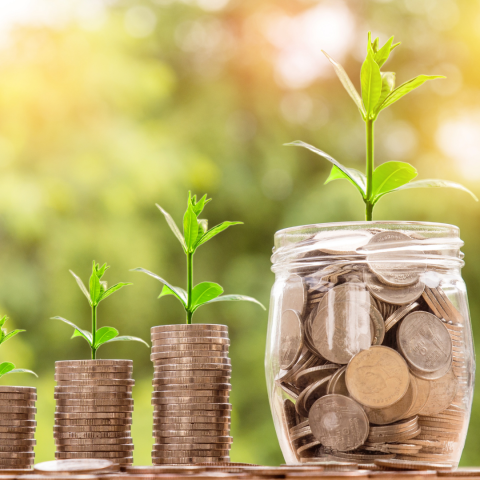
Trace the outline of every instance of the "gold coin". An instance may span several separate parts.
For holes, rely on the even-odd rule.
[[[169,451],[164,451],[154,450],[155,457],[160,458],[167,458],[173,455],[176,457],[190,457],[207,456],[212,457],[229,456],[229,450],[221,450],[211,449],[209,450],[191,450]]]
[[[173,423],[161,424],[163,423],[154,424],[153,431],[163,431],[172,429],[175,430],[204,430],[225,431],[228,436],[230,428],[230,421],[225,423]]]
[[[90,374],[103,373],[110,374],[112,377],[114,373],[118,373],[123,375],[127,375],[132,373],[133,369],[133,365],[127,366],[67,366],[63,366],[55,365],[55,373],[60,374]]]
[[[0,427],[0,438],[6,438],[4,439],[13,438],[11,439],[18,438],[32,438],[35,433],[35,428],[25,427]]]
[[[168,465],[173,464],[197,464],[203,462],[208,462],[215,463],[219,460],[227,462],[231,459],[227,456],[225,457],[176,457],[164,458],[166,459],[156,457],[152,457],[153,464],[164,464]]]
[[[11,399],[13,400],[7,399],[2,399],[0,402],[2,406],[8,406],[29,407],[35,407],[36,401],[34,400],[17,400]]]
[[[210,357],[223,358],[229,358],[229,353],[226,351],[220,351],[198,350],[188,350],[190,351],[170,352],[162,352],[152,353],[150,356],[151,361],[156,363],[161,362],[165,363],[167,360],[174,359],[184,358],[205,357],[212,358]]]
[[[179,337],[169,336],[169,338],[163,338],[159,339],[154,335],[152,335],[152,343],[156,346],[160,344],[165,345],[192,344],[212,344],[225,345],[230,346],[230,341],[228,336],[194,337],[184,337],[186,336]]]
[[[452,469],[454,465],[447,463],[419,462],[410,460],[402,460],[392,459],[386,460],[378,459],[374,461],[375,464],[380,466],[385,467],[392,469],[407,470],[426,470],[447,471]]]
[[[155,443],[152,447],[154,451],[166,451],[187,450],[230,450],[232,442],[216,443],[197,443],[193,444],[183,443],[176,443],[175,442],[163,444]]]
[[[88,413],[88,417],[93,418],[131,418],[132,414],[131,412],[122,412],[124,413],[116,412],[70,412],[72,413],[65,412],[59,412],[55,411],[55,418],[66,419],[82,419],[86,417],[85,413]]]
[[[295,407],[298,414],[304,417],[308,417],[308,413],[314,402],[322,396],[326,395],[327,391],[327,387],[330,380],[331,376],[320,379],[304,390],[302,392],[298,397]]]
[[[317,381],[329,376],[338,370],[341,366],[337,364],[328,364],[324,365],[310,368],[300,371],[295,377],[294,382],[297,387],[301,388],[305,388]]]
[[[91,392],[82,393],[78,392],[54,392],[54,398],[59,400],[64,399],[64,400],[77,399],[83,399],[87,400],[98,399],[104,400],[109,399],[132,399],[132,395],[131,392],[101,392],[97,393]]]
[[[58,404],[57,401],[56,410],[57,413],[79,413],[83,412],[87,413],[89,412],[102,413],[106,412],[113,413],[124,413],[133,411],[133,405],[74,405],[76,406]]]
[[[0,445],[0,451],[9,451],[4,449],[8,448],[7,449],[11,447],[23,447],[32,446],[36,445],[36,440],[31,436],[28,438],[17,437],[19,436],[11,438],[13,437],[8,438],[8,442],[4,441],[2,445]]]
[[[130,425],[79,425],[64,426],[54,425],[54,433],[70,433],[95,432],[106,432],[104,433],[113,432],[130,432]]]
[[[224,325],[216,324],[200,324],[197,323],[193,324],[178,324],[164,325],[151,327],[151,333],[163,332],[184,331],[192,332],[197,331],[209,330],[224,331],[228,332],[228,326]]]
[[[421,415],[433,415],[441,412],[448,407],[456,395],[458,387],[458,381],[452,370],[449,370],[447,374],[436,380],[430,381],[430,392],[426,403],[422,409],[418,413]]]
[[[417,415],[425,405],[428,399],[429,394],[430,390],[430,382],[415,376],[416,375],[411,375],[410,379],[412,383],[416,385],[416,396],[410,410],[406,413],[404,418],[408,418]]]
[[[192,397],[213,396],[224,396],[228,397],[231,389],[199,389],[179,390],[175,389],[165,390],[156,390],[153,392],[152,399],[170,398],[192,396]]]
[[[156,444],[197,444],[211,444],[232,443],[234,439],[230,436],[186,436],[184,437],[171,437],[173,438],[161,437],[163,438],[156,437]]]
[[[380,435],[382,434],[389,435],[400,433],[409,430],[418,428],[418,417],[416,416],[411,418],[402,420],[389,425],[379,426],[370,425],[370,435]]]
[[[375,346],[361,352],[354,356],[347,367],[345,378],[348,391],[352,397],[364,406],[377,409],[391,406],[400,400],[407,392],[410,382],[408,367],[405,361],[398,352],[390,348],[382,346]]]
[[[35,419],[35,413],[28,414],[24,413],[14,413],[0,412],[0,425],[6,425],[7,423],[11,425],[11,422],[15,421],[19,421],[23,422],[28,421],[34,421]],[[23,425],[23,423],[19,424]]]
[[[202,405],[206,403],[218,404],[223,403],[228,403],[228,396],[214,396],[208,397],[188,396],[186,397],[181,397],[161,398],[153,397],[151,401],[151,405],[158,405],[173,406],[171,405],[183,406],[184,409],[186,405],[187,406],[195,406]]]
[[[14,413],[19,414],[35,414],[37,411],[35,407],[17,406],[5,405],[2,403],[0,403],[0,414]]]
[[[0,393],[4,394],[9,393],[17,393],[28,394],[32,394],[36,395],[37,391],[35,387],[12,386],[11,386],[0,386]]]
[[[211,370],[223,376],[230,375],[231,371],[231,365],[222,364],[214,363],[198,363],[180,364],[174,363],[176,364],[160,365],[154,365],[155,377],[159,372],[174,371],[179,372],[183,375],[182,371],[200,370],[202,376],[205,376],[207,371]]]
[[[71,445],[64,445],[56,444],[56,452],[119,452],[123,453],[130,452],[134,450],[134,444],[110,444],[106,445],[98,444]]]
[[[35,455],[33,451],[29,451],[17,452],[19,451],[11,452],[4,452],[0,451],[0,458],[12,459],[19,458],[34,458]]]
[[[56,376],[56,380],[60,387],[77,387],[100,386],[134,386],[135,382],[133,379],[109,379],[105,378],[101,379],[81,380],[71,380],[73,379],[64,380],[58,379]]]
[[[154,437],[158,438],[181,437],[220,437],[229,436],[229,429],[223,430],[168,430],[154,429]]]
[[[11,419],[7,417],[5,418],[0,418],[0,428],[10,428],[14,427],[31,428],[31,427],[35,428],[37,424],[37,423],[33,418],[32,420],[12,419]]]
[[[228,345],[206,344],[179,344],[175,345],[154,345],[152,348],[152,353],[183,352],[187,355],[189,351],[215,351],[228,352]]]
[[[123,457],[129,458],[129,451],[124,452],[120,451],[114,451],[110,452],[106,451],[82,452],[62,452],[56,451],[54,456],[58,459],[83,458],[81,459],[97,459],[101,458],[122,459],[122,463],[125,458]]]
[[[129,425],[131,422],[131,418],[96,418],[66,419],[56,418],[54,423],[58,426],[116,426]]]
[[[9,400],[30,401],[35,401],[37,400],[37,396],[36,394],[14,393],[0,393],[0,399],[3,400]]]
[[[181,391],[206,390],[216,390],[231,391],[231,383],[187,383],[181,384],[173,383],[157,384],[155,388],[154,392]]]

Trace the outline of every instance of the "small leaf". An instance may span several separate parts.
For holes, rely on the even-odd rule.
[[[344,166],[339,162],[329,155],[321,150],[306,143],[301,141],[296,141],[284,145],[289,146],[298,146],[306,148],[315,153],[321,156],[330,162],[334,165],[345,174],[356,187],[362,195],[362,198],[365,198],[366,190],[366,179],[365,175],[357,170],[348,168]]]
[[[152,272],[142,268],[136,268],[131,270],[145,273],[150,276],[156,279],[165,285],[176,294],[175,296],[181,301],[184,306],[185,308],[186,306],[187,299],[186,297],[186,293],[183,289],[176,287],[173,286],[167,282],[167,281],[160,277],[156,274]]]
[[[8,320],[8,318],[5,314],[0,320],[0,328],[2,328],[7,320]]]
[[[19,373],[28,373],[32,374],[38,378],[38,375],[34,372],[32,370],[26,369],[16,369],[16,368],[7,372],[6,373],[6,374]]]
[[[168,285],[165,284],[162,289],[160,295],[156,298],[160,298],[164,296],[171,295],[175,296],[178,299],[185,305],[187,302],[187,292],[179,287],[175,287],[175,291],[171,289]],[[181,296],[178,295],[181,293]]]
[[[97,276],[99,279],[100,280],[103,276],[105,274],[106,270],[110,268],[106,263],[101,267],[100,268],[100,264],[96,264],[96,263],[94,260],[95,269]]]
[[[475,194],[468,189],[462,185],[457,183],[445,180],[437,179],[425,179],[411,182],[401,186],[392,191],[398,191],[407,189],[418,188],[452,188],[456,189],[461,190],[471,195],[475,201],[479,201]]]
[[[199,229],[198,224],[197,217],[191,205],[190,204],[185,213],[183,225],[184,227],[184,236],[187,249],[189,252],[193,252]]]
[[[372,115],[374,108],[377,104],[381,94],[382,86],[382,79],[379,66],[375,61],[371,52],[369,52],[361,68],[361,87],[363,104],[364,104],[367,115]]]
[[[91,273],[89,284],[91,304],[96,306],[101,295],[101,288],[100,281],[98,277],[95,263],[94,261],[92,275]]]
[[[353,182],[350,177],[343,173],[344,172],[334,165],[333,165],[329,176],[324,183],[325,184],[329,183],[334,180],[341,179],[345,179],[352,183],[357,189],[358,187],[357,183]],[[348,170],[351,175],[357,177],[362,183],[363,188],[366,188],[366,179],[365,175],[361,172],[355,169],[349,168]],[[364,195],[364,189],[359,190],[363,199]]]
[[[223,293],[223,288],[219,284],[211,282],[202,282],[194,287],[192,291],[192,307],[193,311],[197,309],[200,306],[217,297]]]
[[[387,60],[388,59],[392,49],[392,45],[394,37],[392,36],[385,44],[384,46],[377,50],[374,56],[374,59],[376,63],[377,63],[379,67],[382,67],[383,65]]]
[[[51,317],[51,319],[54,319],[59,320],[69,325],[75,329],[74,334],[73,332],[72,338],[79,336],[80,336],[86,340],[91,347],[92,343],[92,336],[91,332],[82,329],[78,327],[73,323],[62,317],[57,316],[55,317]]]
[[[1,342],[2,344],[4,343],[19,333],[27,331],[22,329],[18,329],[9,333],[3,337]]]
[[[375,113],[378,114],[380,106],[388,95],[392,92],[395,87],[395,80],[396,74],[393,72],[385,72],[381,73],[382,77],[382,88],[380,97],[376,107],[375,108]]]
[[[170,228],[181,244],[184,250],[185,250],[186,247],[184,238],[173,219],[162,207],[157,204],[156,205],[157,207],[161,212],[164,216]]]
[[[231,226],[236,225],[243,224],[243,222],[234,222],[226,221],[214,227],[209,230],[203,235],[195,246],[195,248],[197,248],[201,245],[205,243],[215,236],[217,235]]]
[[[374,205],[380,197],[401,186],[413,180],[418,175],[416,170],[410,163],[390,161],[382,164],[374,170],[372,181],[372,201]]]
[[[118,336],[114,338],[105,342],[104,343],[104,344],[113,342],[124,341],[133,341],[140,342],[144,344],[148,347],[150,347],[150,346],[147,342],[142,339],[138,337],[130,336]]]
[[[439,75],[420,75],[404,83],[392,91],[386,98],[377,110],[378,112],[388,107],[413,90],[417,88],[427,81],[446,77]]]
[[[111,327],[105,326],[107,327],[102,327],[96,331],[94,348],[96,349],[101,345],[118,336],[119,333],[117,329]]]
[[[222,295],[217,297],[213,299],[206,303],[222,302],[233,301],[245,301],[255,303],[262,307],[264,311],[265,310],[266,310],[265,306],[260,302],[254,298],[252,297],[242,295],[233,294],[229,295]]]
[[[194,202],[192,202],[192,206],[197,217],[203,210],[206,204],[210,202],[211,200],[212,199],[207,199],[207,195],[205,194],[197,203],[196,200],[196,196]]]
[[[84,294],[88,300],[91,305],[91,300],[90,295],[86,287],[81,279],[71,270],[69,270],[71,274],[72,274],[81,290]]]
[[[322,50],[324,54],[333,66],[336,73],[342,84],[348,93],[354,101],[361,113],[363,118],[365,118],[366,112],[360,96],[355,87],[351,81],[343,67],[332,59],[326,52]]]
[[[15,369],[15,365],[13,363],[9,362],[3,362],[1,363],[0,364],[0,377],[4,375],[9,373]]]
[[[126,286],[132,285],[132,283],[123,283],[121,282],[114,285],[105,291],[102,295],[99,300],[99,302],[103,300],[115,292]]]

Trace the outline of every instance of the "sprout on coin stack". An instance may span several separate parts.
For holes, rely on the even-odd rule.
[[[119,332],[113,327],[102,327],[97,329],[97,310],[100,302],[130,283],[118,283],[108,288],[106,282],[101,280],[108,267],[105,263],[102,267],[94,261],[88,290],[78,276],[71,272],[80,288],[87,298],[92,310],[92,331],[83,330],[71,322],[61,317],[52,317],[66,323],[75,329],[72,337],[82,337],[90,347],[91,359],[85,360],[57,361],[55,367],[55,379],[57,383],[55,390],[56,407],[54,433],[57,459],[75,459],[86,458],[107,459],[121,465],[130,465],[133,460],[133,444],[131,436],[132,413],[133,409],[132,388],[135,382],[132,378],[133,362],[129,360],[105,360],[96,358],[98,349],[105,344],[121,341],[138,341],[150,346],[140,338],[129,336],[119,336]]]
[[[219,233],[240,222],[224,222],[208,230],[206,220],[198,219],[205,206],[211,200],[205,196],[198,200],[190,194],[183,222],[183,236],[170,215],[158,205],[168,224],[181,244],[187,259],[187,290],[174,286],[155,274],[142,268],[134,269],[145,273],[160,281],[164,285],[159,297],[172,294],[180,301],[186,313],[186,324],[156,326],[151,328],[152,346],[152,360],[154,364],[154,390],[152,400],[154,407],[154,433],[155,442],[152,452],[153,464],[182,464],[229,461],[229,453],[232,441],[230,434],[230,416],[231,406],[229,402],[231,363],[228,353],[230,343],[227,326],[214,324],[192,324],[192,316],[200,306],[222,301],[247,301],[256,303],[263,307],[256,299],[241,295],[223,295],[223,288],[215,282],[203,282],[193,287],[193,257],[197,249]]]
[[[29,468],[34,463],[35,429],[36,425],[35,416],[36,388],[19,386],[2,386],[0,388],[0,469],[20,469]],[[8,333],[4,326],[9,317],[3,316],[0,320],[0,346],[19,333],[26,331],[17,329]],[[25,369],[17,369],[12,362],[1,362],[0,367],[0,378],[7,374],[18,373],[30,373],[37,376],[33,371]]]

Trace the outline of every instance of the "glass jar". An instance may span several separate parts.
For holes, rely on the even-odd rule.
[[[354,461],[360,463],[372,463],[377,459],[424,461],[458,465],[466,437],[473,395],[475,359],[465,283],[460,274],[464,264],[458,228],[452,225],[412,222],[354,222],[313,225],[285,229],[276,233],[272,269],[276,277],[271,296],[266,355],[266,373],[270,403],[278,439],[286,462],[292,464],[332,461]]]

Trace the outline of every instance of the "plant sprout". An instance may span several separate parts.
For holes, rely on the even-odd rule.
[[[216,302],[229,301],[248,301],[258,304],[265,310],[264,306],[254,298],[242,295],[222,295],[223,289],[219,284],[211,282],[202,282],[193,287],[193,259],[196,249],[232,225],[242,224],[242,222],[224,222],[208,230],[206,220],[198,218],[207,203],[211,201],[205,194],[197,203],[196,194],[192,197],[189,191],[187,207],[183,220],[183,236],[172,217],[160,205],[156,205],[164,216],[169,226],[181,244],[187,260],[187,290],[174,286],[156,274],[143,268],[137,268],[133,270],[143,272],[160,281],[164,286],[158,298],[168,295],[173,295],[179,300],[186,312],[186,323],[191,325],[193,314],[200,306]]]
[[[70,270],[78,285],[81,290],[86,297],[91,307],[92,332],[87,331],[80,328],[73,323],[66,319],[58,316],[51,318],[53,319],[60,320],[74,328],[74,332],[71,338],[77,337],[81,337],[86,340],[90,347],[91,351],[91,359],[96,359],[96,352],[100,346],[109,343],[123,341],[135,341],[143,343],[148,347],[150,346],[141,338],[130,336],[119,336],[118,330],[112,327],[102,327],[97,330],[97,309],[100,302],[125,286],[132,285],[131,283],[118,283],[107,289],[107,282],[101,280],[107,269],[110,268],[106,263],[102,266],[93,261],[92,272],[89,283],[89,291],[82,281],[74,272]]]
[[[395,88],[395,72],[382,72],[381,68],[388,59],[391,53],[400,43],[393,43],[393,36],[380,49],[378,37],[372,43],[370,31],[368,35],[367,56],[361,68],[360,80],[362,96],[360,96],[342,66],[333,60],[327,53],[323,52],[333,66],[336,73],[342,84],[357,106],[366,126],[366,175],[358,170],[346,167],[326,153],[319,149],[302,141],[296,141],[286,145],[304,147],[321,156],[333,164],[331,172],[324,184],[339,179],[346,179],[356,187],[364,200],[366,212],[366,220],[371,222],[374,205],[386,194],[413,188],[433,188],[446,187],[459,189],[468,193],[477,201],[477,197],[465,187],[457,183],[446,180],[432,179],[411,181],[418,175],[416,169],[408,163],[395,161],[388,161],[375,168],[374,163],[374,125],[380,112],[395,103],[401,98],[427,81],[444,78],[440,75],[420,75],[406,82]]]
[[[9,334],[4,326],[9,317],[3,316],[0,320],[0,345],[4,344],[4,343],[12,338],[19,333],[26,331],[21,329],[12,330]],[[0,377],[5,376],[3,375],[14,373],[29,373],[34,375],[38,377],[36,373],[30,370],[26,369],[17,369],[13,363],[9,362],[2,362],[0,365]]]

